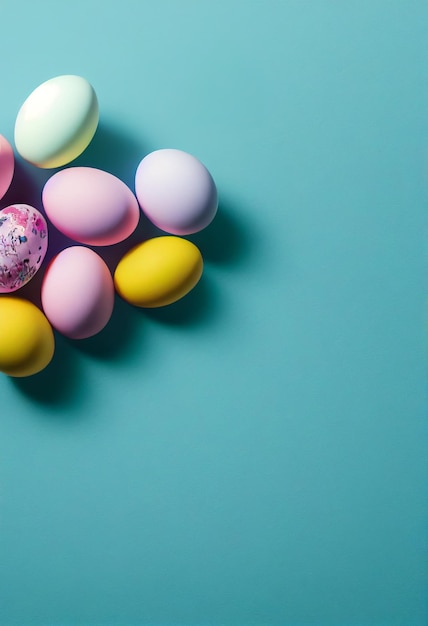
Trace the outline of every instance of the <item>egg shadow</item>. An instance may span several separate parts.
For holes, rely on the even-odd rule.
[[[207,272],[204,273],[197,285],[185,296],[178,301],[166,306],[154,308],[146,308],[142,309],[143,315],[156,323],[183,328],[185,327],[189,330],[204,327],[213,323],[218,319],[221,297],[215,283]]]
[[[15,204],[27,204],[39,210],[45,217],[45,214],[42,203],[42,190],[47,180],[52,174],[52,170],[47,170],[38,168],[25,161],[19,155],[15,157],[15,164],[14,173],[11,184],[7,192],[0,200],[0,209]]]
[[[251,233],[249,219],[244,225],[231,201],[220,201],[216,215],[212,222],[203,230],[187,237],[200,249],[205,262],[211,265],[237,267],[243,263],[254,250],[257,240],[256,234]]]
[[[68,339],[66,340],[70,348],[99,360],[113,360],[118,363],[121,359],[126,359],[136,348],[140,349],[142,344],[141,339],[141,317],[136,310],[116,295],[113,312],[108,324],[100,332],[93,336],[85,339],[76,340]],[[137,334],[138,329],[138,344],[136,344],[135,338]]]
[[[22,393],[33,401],[46,406],[56,407],[63,406],[72,407],[80,396],[81,384],[80,386],[81,377],[78,370],[78,365],[73,354],[70,350],[64,337],[55,332],[55,352],[52,360],[46,368],[40,372],[34,375],[26,377],[10,377],[11,383]]]
[[[111,273],[113,274],[121,258],[130,250],[135,246],[148,239],[167,234],[162,232],[158,229],[148,220],[144,214],[140,211],[139,221],[137,226],[133,233],[126,239],[116,244],[107,246],[90,246],[94,251],[101,256],[109,268]]]
[[[104,170],[114,175],[123,181],[133,190],[135,181],[135,173],[140,162],[148,152],[147,148],[143,147],[140,141],[135,137],[124,132],[124,130],[108,121],[100,120],[97,130],[91,142],[84,152],[71,163],[70,166],[81,166],[97,168]]]
[[[146,319],[155,323],[195,330],[216,320],[219,306],[219,296],[210,279],[204,276],[191,292],[175,303],[165,306],[152,309],[135,307],[126,302],[116,294],[115,299],[115,304],[112,316],[106,327],[95,336],[81,340],[66,340],[71,348],[95,359],[121,361],[126,362],[127,357],[144,349],[144,343],[141,339],[141,328],[145,326]]]

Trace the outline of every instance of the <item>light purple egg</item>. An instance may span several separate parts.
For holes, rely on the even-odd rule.
[[[18,290],[31,280],[40,267],[46,254],[48,243],[48,231],[46,221],[39,211],[31,206],[24,204],[15,204],[0,210],[0,293],[8,293]]]
[[[218,204],[217,191],[213,178],[203,163],[191,154],[175,149],[161,149],[148,154],[140,163],[137,169],[135,181],[135,187],[136,195],[142,210],[152,223],[166,232],[176,235],[186,235],[198,232],[207,226],[213,219],[216,213]]]

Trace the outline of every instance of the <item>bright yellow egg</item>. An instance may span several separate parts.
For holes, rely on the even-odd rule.
[[[147,240],[127,252],[119,262],[114,275],[114,281],[116,290],[121,297],[129,303],[139,307],[150,308],[164,306],[175,302],[184,296],[198,283],[203,271],[203,261],[199,249],[191,242],[185,239],[173,236],[163,236]]]
[[[0,327],[1,331],[0,350],[0,371],[10,376],[17,377],[31,376],[43,370],[50,362],[54,353],[54,337],[52,329],[46,317],[34,304],[27,300],[21,298],[3,295],[0,299]]]

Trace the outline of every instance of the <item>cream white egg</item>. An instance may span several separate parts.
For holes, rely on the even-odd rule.
[[[15,143],[17,151],[24,159],[41,168],[55,168],[65,165],[79,156],[89,144],[95,133],[99,119],[98,101],[93,87],[85,78],[74,75],[62,75],[50,79],[38,86],[28,97],[19,110],[15,124]]]

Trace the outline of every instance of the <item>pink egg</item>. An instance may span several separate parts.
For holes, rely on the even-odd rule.
[[[136,198],[130,189],[119,179],[106,171],[89,167],[71,167],[59,171],[46,182],[42,195],[43,204],[47,215],[57,229],[70,238],[80,243],[96,246],[112,245],[126,239],[135,229],[138,223],[140,212],[139,206]]]
[[[0,293],[9,293],[17,290],[30,281],[41,265],[46,254],[48,243],[48,234],[46,221],[38,210],[26,204],[15,204],[0,210]]]
[[[12,147],[8,141],[0,134],[0,199],[4,196],[8,189],[12,181],[14,170],[14,155]]]
[[[107,266],[101,257],[91,249],[81,246],[73,246],[63,250],[52,260],[47,269],[43,281],[41,291],[42,307],[47,318],[55,329],[65,336],[74,339],[81,339],[93,336],[101,331],[109,321],[113,310],[114,302],[114,287],[112,277]]]

